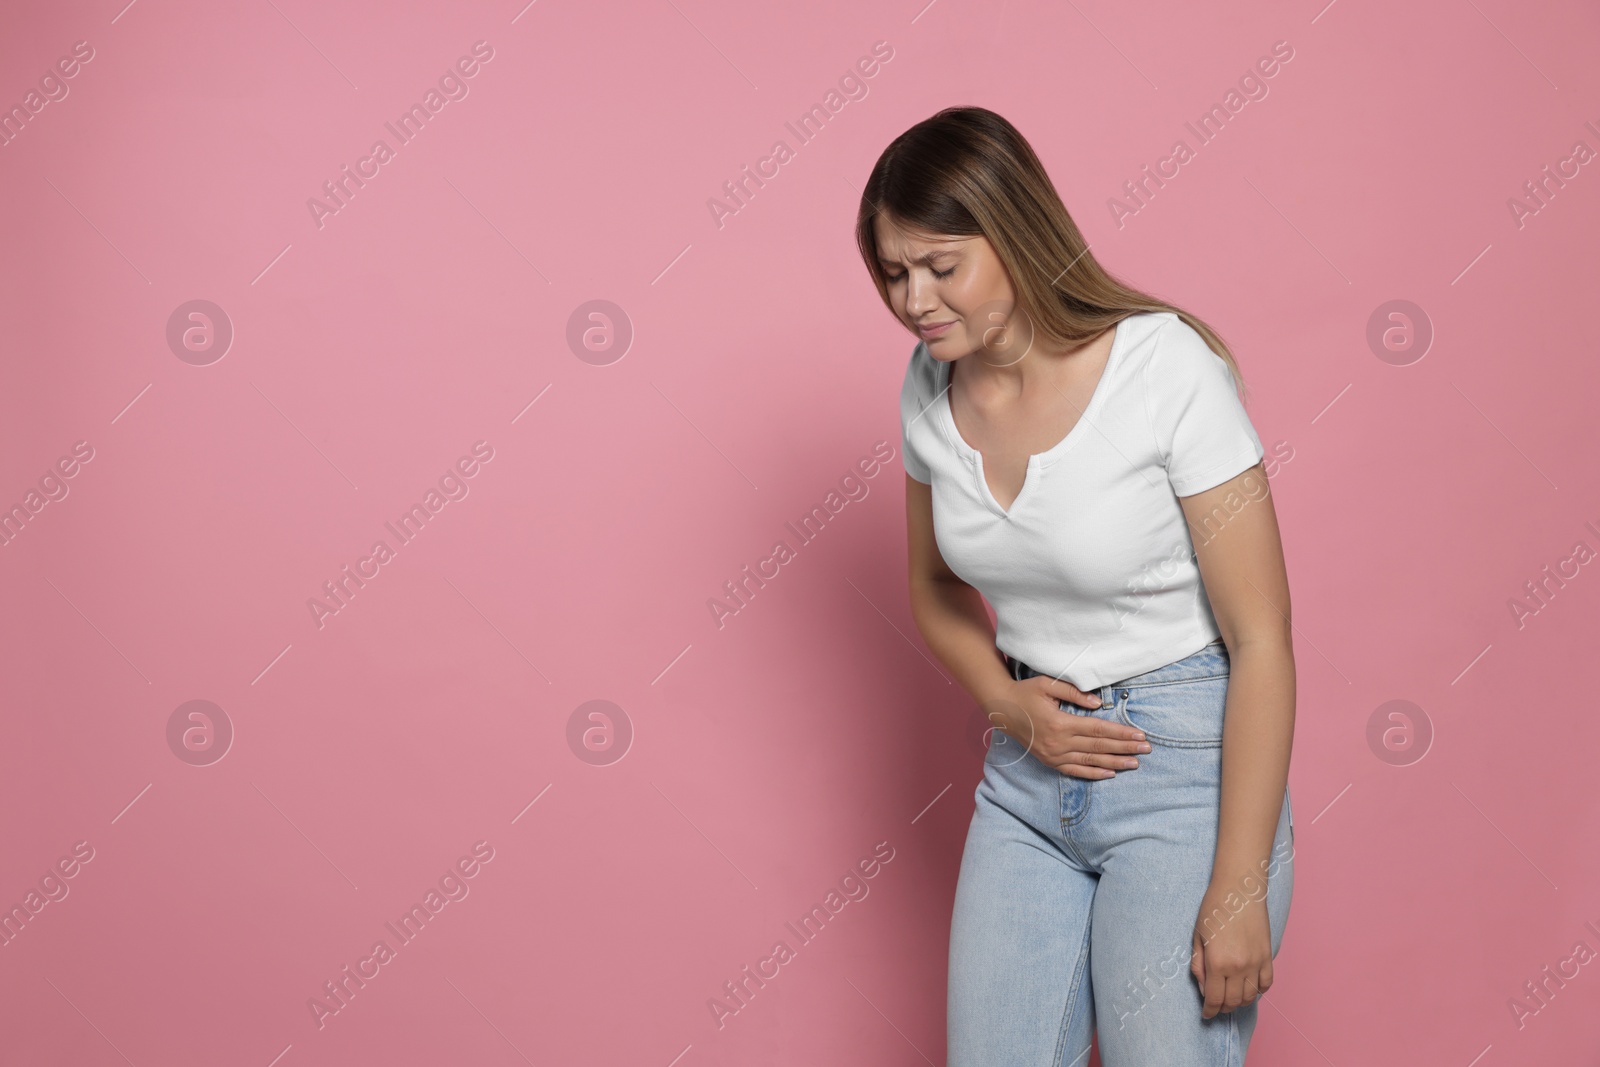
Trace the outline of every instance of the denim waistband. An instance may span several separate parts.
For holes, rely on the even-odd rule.
[[[1096,692],[1102,693],[1112,689],[1166,684],[1225,676],[1229,673],[1230,659],[1225,643],[1219,637],[1193,653],[1157,668],[1101,687]],[[1013,678],[1021,680],[1044,673],[1019,660],[1002,653]]]

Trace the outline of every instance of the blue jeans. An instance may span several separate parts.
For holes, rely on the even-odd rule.
[[[1066,775],[1042,763],[1006,734],[993,732],[960,867],[951,928],[947,1022],[949,1067],[1085,1067],[1096,1029],[1103,1067],[1239,1067],[1257,1021],[1259,1000],[1204,1020],[1202,991],[1190,972],[1193,936],[1215,856],[1220,800],[1222,736],[1230,660],[1224,644],[1215,642],[1185,658],[1095,691],[1104,703],[1096,710],[1063,703],[1062,712],[1094,716],[1144,730],[1153,751],[1136,755],[1140,766],[1097,781]],[[1266,876],[1236,888],[1242,898],[1266,898],[1273,956],[1277,955],[1288,916],[1293,884],[1293,827],[1287,789]],[[1039,673],[1014,661],[1011,672],[1020,679]],[[1223,912],[1208,930],[1227,920]]]

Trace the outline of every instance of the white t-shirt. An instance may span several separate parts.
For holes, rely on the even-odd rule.
[[[1190,533],[1178,499],[1214,487],[1256,464],[1265,454],[1224,362],[1195,330],[1171,312],[1141,312],[1119,321],[1103,376],[1083,413],[1064,440],[1029,460],[1025,483],[1009,511],[1001,508],[986,483],[981,456],[958,432],[948,401],[949,363],[934,360],[921,340],[912,352],[902,389],[903,462],[908,475],[932,486],[933,524],[940,553],[957,576],[980,591],[996,610],[996,646],[1011,657],[1088,691],[1187,657],[1220,636],[1199,572]]]

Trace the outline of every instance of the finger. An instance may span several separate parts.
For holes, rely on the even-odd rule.
[[[1061,723],[1059,734],[1065,744],[1070,744],[1073,749],[1091,753],[1107,753],[1121,755],[1137,755],[1151,751],[1149,740],[1141,738],[1130,738],[1118,730],[1128,729],[1096,719],[1083,719],[1068,723]]]
[[[1069,683],[1045,676],[1040,677],[1048,677],[1043,687],[1045,692],[1049,695],[1076,705],[1093,709],[1099,707],[1102,703],[1097,695],[1086,693]]]
[[[1270,988],[1273,982],[1270,961],[1253,974],[1248,976],[1246,982],[1246,1002],[1251,1003],[1263,996]]]
[[[1222,1012],[1227,990],[1227,979],[1213,968],[1204,987],[1204,1001],[1202,1013],[1203,1018],[1209,1019]]]
[[[1133,769],[1140,765],[1136,754],[1105,753],[1091,752],[1075,748],[1068,748],[1052,754],[1058,764],[1074,763],[1089,767],[1117,770]]]
[[[1056,741],[1046,738],[1036,749],[1043,760],[1060,766],[1070,762],[1088,767],[1119,771],[1135,769],[1140,765],[1141,752],[1111,751],[1096,751],[1083,747],[1091,743],[1081,738],[1068,738]]]
[[[1064,717],[1060,725],[1064,731],[1088,739],[1095,739],[1098,750],[1125,752],[1139,751],[1138,745],[1148,742],[1145,733],[1136,727],[1101,718],[1072,715]],[[1100,707],[1099,698],[1064,682],[1038,675],[1042,680],[1040,692],[1047,697],[1096,710]]]
[[[1116,775],[1116,770],[1108,767],[1099,767],[1078,761],[1070,756],[1057,759],[1041,758],[1042,762],[1064,774],[1091,780],[1104,780]]]
[[[1144,732],[1136,727],[1126,725],[1122,723],[1100,718],[1083,718],[1076,723],[1083,733],[1091,736],[1119,741],[1126,741],[1130,740],[1143,742],[1148,740]]]
[[[1078,777],[1099,780],[1110,778],[1120,771],[1137,769],[1120,765],[1120,761],[1129,757],[1105,756],[1074,751],[1056,754],[1040,753],[1038,757],[1041,761],[1063,773],[1068,773]]]
[[[1245,980],[1241,974],[1229,977],[1226,981],[1222,1010],[1228,1012],[1234,1011],[1244,1004]]]

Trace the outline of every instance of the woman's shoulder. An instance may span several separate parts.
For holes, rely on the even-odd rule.
[[[1152,352],[1163,341],[1170,345],[1176,336],[1180,345],[1188,339],[1181,337],[1182,331],[1195,332],[1172,311],[1136,311],[1119,322],[1118,331],[1128,331],[1125,348],[1131,350],[1136,349],[1147,353]]]
[[[1219,366],[1226,369],[1226,364],[1209,345],[1200,333],[1172,311],[1134,313],[1125,323],[1134,326],[1134,336],[1130,338],[1129,348],[1137,353],[1130,361],[1140,364],[1140,370],[1153,385],[1180,384],[1199,376],[1214,374]]]

